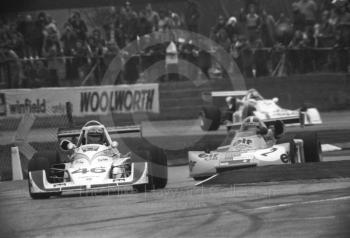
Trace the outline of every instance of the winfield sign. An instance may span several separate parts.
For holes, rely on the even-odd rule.
[[[111,86],[89,87],[53,88],[4,90],[0,91],[1,99],[1,103],[0,117],[20,117],[27,113],[33,114],[40,117],[55,115],[62,115],[66,113],[66,103],[69,102],[72,104],[72,110],[73,116],[98,115],[105,115],[111,113],[125,113],[144,112],[159,113],[159,89],[158,84],[138,84],[134,85],[125,85]]]

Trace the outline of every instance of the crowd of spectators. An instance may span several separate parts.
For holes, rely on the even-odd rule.
[[[67,79],[83,78],[87,76],[93,66],[94,70],[95,78],[100,78],[106,68],[104,57],[109,54],[115,54],[129,42],[136,40],[138,36],[142,36],[157,31],[163,32],[173,28],[179,28],[183,26],[184,20],[176,13],[167,9],[162,9],[158,12],[153,9],[151,4],[147,4],[141,11],[136,12],[128,0],[118,11],[116,7],[111,7],[103,18],[102,25],[91,30],[90,35],[87,23],[83,19],[80,12],[75,11],[63,25],[63,29],[61,33],[58,23],[51,17],[44,12],[40,12],[36,17],[31,14],[19,15],[15,20],[4,19],[0,19],[0,61],[3,62],[7,60],[19,59],[23,66],[21,82],[17,82],[18,86],[28,86],[27,84],[34,86],[45,83],[51,84],[60,77]],[[189,28],[195,31],[198,27],[197,16],[193,17],[186,14],[189,24]],[[188,0],[189,8],[188,12],[194,11],[198,8],[191,10],[191,6],[196,3]],[[13,57],[7,57],[9,53]],[[65,65],[62,69],[62,64]]]
[[[247,77],[254,75],[262,76],[277,72],[279,67],[284,67],[283,71],[288,71],[291,73],[304,73],[316,71],[326,66],[327,70],[342,71],[347,72],[349,63],[349,53],[347,49],[350,45],[350,2],[347,0],[297,0],[292,5],[292,16],[288,17],[283,13],[276,19],[265,9],[261,9],[257,1],[253,1],[240,11],[239,15],[226,18],[219,15],[216,25],[211,28],[211,38],[217,42],[228,51],[230,51],[241,69]],[[285,57],[281,57],[284,53]]]
[[[9,64],[7,71],[16,70],[20,72],[17,80],[11,80],[11,87],[33,87],[47,85],[56,86],[60,78],[69,79],[83,79],[92,74],[97,81],[101,78],[107,67],[106,56],[110,54],[115,54],[128,43],[153,32],[165,32],[174,29],[182,28],[192,32],[198,32],[200,15],[198,4],[192,0],[187,0],[184,13],[180,14],[168,9],[154,10],[151,4],[147,4],[143,10],[136,12],[128,1],[119,9],[112,6],[104,16],[101,25],[95,28],[90,27],[83,19],[80,12],[74,11],[65,23],[58,23],[51,17],[43,12],[35,16],[31,14],[19,15],[15,20],[0,19],[0,63],[16,59],[15,63]],[[349,63],[349,54],[346,50],[350,43],[350,4],[348,0],[297,0],[292,5],[293,15],[288,17],[282,13],[277,19],[266,10],[261,8],[259,1],[253,1],[240,11],[238,15],[229,17],[219,16],[216,24],[211,29],[210,38],[214,40],[233,56],[245,76],[262,76],[280,72],[281,65],[291,73],[304,73],[326,65],[330,69],[347,72]]]

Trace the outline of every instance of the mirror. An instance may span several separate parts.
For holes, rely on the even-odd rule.
[[[112,141],[111,146],[113,148],[117,148],[119,144],[118,142],[114,141]]]
[[[271,100],[275,103],[277,103],[279,100],[279,98],[275,97]]]
[[[61,141],[60,146],[61,150],[66,151],[72,150],[76,148],[76,145],[74,144],[70,141],[66,139],[65,139]]]

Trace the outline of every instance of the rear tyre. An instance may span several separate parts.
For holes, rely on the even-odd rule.
[[[145,185],[136,185],[132,187],[139,192],[143,192],[154,189],[160,189],[164,188],[167,184],[168,179],[168,175],[167,158],[165,153],[164,150],[156,147],[152,147],[152,148],[148,150],[144,158],[148,163],[148,177],[149,183]]]
[[[39,152],[34,154],[31,160],[29,161],[28,166],[28,173],[34,171],[38,171],[45,170],[48,181],[50,182],[50,180],[48,176],[50,172],[50,168],[55,164],[59,162],[59,157],[57,153],[55,152]],[[57,196],[61,194],[61,192],[57,193],[33,193],[31,192],[29,179],[28,178],[29,193],[32,199],[46,199],[50,197],[51,196]]]
[[[322,153],[321,144],[318,138],[317,133],[311,132],[305,132],[307,133],[303,133],[296,136],[296,138],[301,139],[303,140],[304,146],[304,150],[305,162],[308,163],[317,162],[321,162],[322,160]]]
[[[220,110],[216,107],[212,106],[213,107],[203,107],[199,115],[199,116],[201,123],[201,129],[204,131],[216,131],[220,127],[221,119],[221,114]]]

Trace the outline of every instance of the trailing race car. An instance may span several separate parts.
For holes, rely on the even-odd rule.
[[[284,125],[282,121],[269,121],[263,122],[255,116],[250,116],[243,121],[240,128],[235,134],[229,145],[220,147],[213,151],[188,151],[190,176],[196,180],[200,180],[211,176],[222,171],[260,166],[298,163],[319,162],[322,160],[321,149],[321,145],[316,133],[312,132],[304,132],[294,135],[284,136]]]
[[[247,91],[234,91],[212,92],[211,96],[214,102],[214,106],[203,107],[200,113],[200,125],[203,131],[208,131],[217,130],[221,124],[229,125],[234,124],[240,124],[245,117],[252,116],[256,116],[262,120],[281,120],[286,124],[297,124],[302,125],[321,124],[322,122],[319,111],[314,107],[305,105],[299,109],[295,110],[283,109],[278,104],[278,98],[268,99],[264,99],[254,88]],[[217,105],[220,100],[219,99],[225,97],[227,106],[226,109],[221,110]]]
[[[63,158],[56,152],[40,152],[34,155],[30,161],[28,166],[29,180],[29,190],[30,196],[34,199],[47,198],[68,191],[86,191],[91,190],[116,188],[126,186],[131,186],[139,192],[151,189],[157,189],[164,188],[167,183],[167,159],[163,150],[155,147],[152,147],[140,155],[130,152],[122,155],[118,149],[118,142],[112,140],[109,134],[140,132],[141,128],[139,126],[119,127],[112,127],[108,128],[96,121],[90,121],[85,124],[81,130],[59,130],[58,137],[60,144],[60,148],[64,154]],[[78,140],[76,144],[65,138],[74,138]]]

